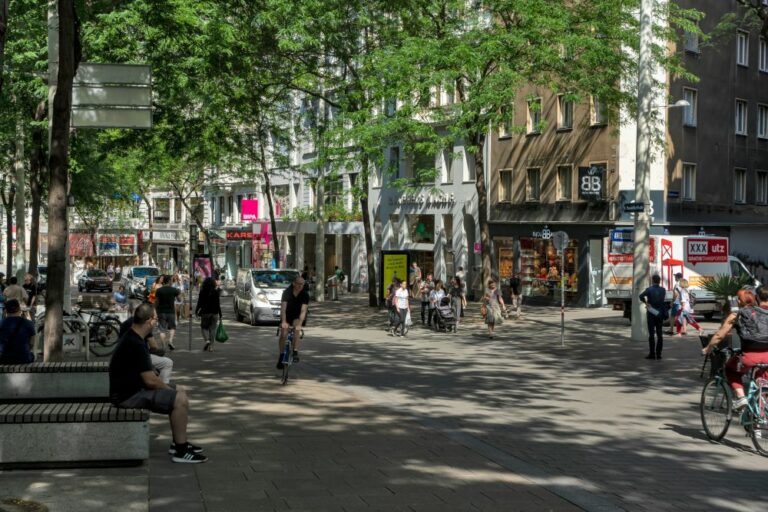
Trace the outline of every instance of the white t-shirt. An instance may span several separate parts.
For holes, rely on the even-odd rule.
[[[407,309],[409,304],[409,291],[406,289],[398,288],[395,295],[397,302],[397,307],[400,309]]]

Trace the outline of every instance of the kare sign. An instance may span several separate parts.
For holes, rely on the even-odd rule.
[[[727,262],[729,253],[728,246],[728,238],[718,238],[714,239],[706,238],[688,238],[686,242],[686,260],[691,263]]]

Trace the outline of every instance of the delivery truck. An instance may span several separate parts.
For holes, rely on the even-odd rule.
[[[667,289],[667,301],[672,302],[672,291],[675,285],[675,274],[680,273],[689,281],[689,289],[695,300],[695,313],[709,319],[720,310],[720,305],[713,294],[704,288],[704,283],[720,275],[729,275],[735,277],[747,277],[755,286],[759,284],[741,261],[737,258],[729,254],[729,241],[727,237],[704,235],[651,235],[649,239],[649,251],[650,275],[657,274],[662,277],[662,286]],[[634,245],[632,228],[617,228],[610,231],[603,244],[603,286],[606,299],[614,308],[623,310],[625,318],[630,318],[631,310],[633,275],[633,255]]]

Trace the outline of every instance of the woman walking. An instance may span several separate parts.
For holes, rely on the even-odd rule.
[[[176,297],[174,302],[176,319],[177,319],[177,324],[180,320],[181,314],[184,303],[184,293],[183,284],[178,271],[177,273],[172,276],[171,286],[179,290],[179,293]]]
[[[430,293],[429,306],[428,321],[428,325],[433,326],[432,321],[433,317],[436,313],[436,308],[440,303],[441,299],[445,297],[445,293],[444,286],[442,280],[438,279],[435,283],[434,289]]]
[[[400,282],[400,286],[395,293],[395,298],[394,303],[397,317],[393,335],[404,337],[407,332],[407,326],[406,322],[408,315],[410,312],[410,305],[408,283],[404,280]],[[397,329],[399,325],[400,329],[400,333],[398,334]]]
[[[195,310],[195,314],[201,317],[201,321],[200,325],[203,339],[206,342],[203,351],[214,352],[213,344],[218,323],[222,316],[220,301],[219,291],[216,285],[216,280],[212,277],[208,277],[203,281]]]
[[[486,313],[485,322],[488,328],[488,335],[489,339],[493,339],[494,327],[502,322],[502,312],[505,306],[502,296],[497,289],[495,281],[492,279],[488,279],[488,286],[483,299],[486,306]]]

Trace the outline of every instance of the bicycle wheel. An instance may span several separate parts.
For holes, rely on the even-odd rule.
[[[701,395],[700,408],[702,422],[706,435],[711,439],[717,441],[721,440],[725,435],[728,429],[731,418],[731,412],[732,403],[731,396],[722,380],[712,379],[705,385]]]
[[[112,322],[99,322],[91,326],[89,333],[89,341],[90,351],[97,356],[109,356],[114,350],[119,337],[119,329]]]
[[[757,402],[758,416],[753,418],[754,422],[750,432],[750,436],[756,450],[763,456],[768,456],[768,387],[762,386],[758,397],[756,398]]]

